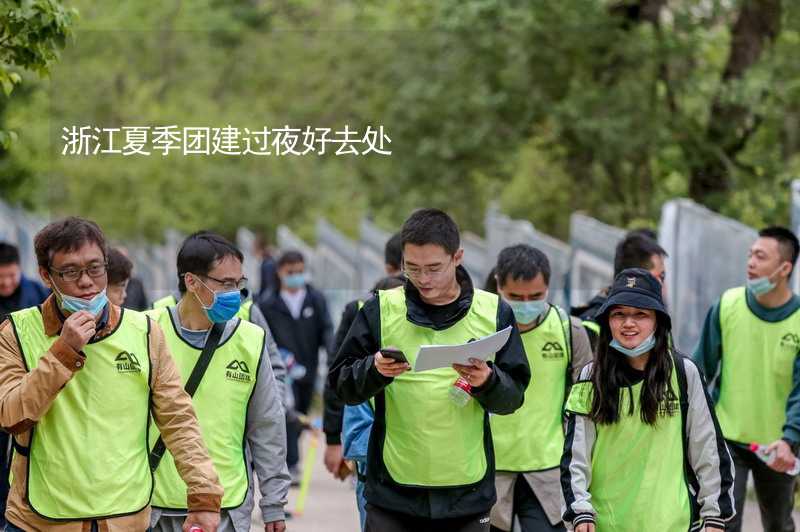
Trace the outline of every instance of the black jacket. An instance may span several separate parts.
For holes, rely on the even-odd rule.
[[[598,312],[607,299],[609,287],[602,290],[595,295],[586,305],[578,307],[571,308],[571,315],[577,317],[583,321],[594,321]],[[596,348],[598,336],[591,328],[585,327],[590,343],[593,352]]]
[[[323,397],[324,401],[323,430],[325,432],[327,445],[337,445],[341,444],[341,434],[343,426],[343,418],[344,402],[340,399],[335,390],[331,385],[329,379],[326,379]],[[347,304],[343,311],[341,319],[334,338],[332,349],[331,353],[337,353],[346,338],[347,334],[357,315],[360,301],[356,300]]]
[[[314,382],[316,377],[319,363],[319,349],[324,348],[330,357],[330,343],[332,332],[332,325],[326,302],[323,295],[311,286],[306,285],[306,295],[299,318],[295,320],[277,290],[267,294],[258,303],[279,348],[285,349],[293,354],[297,362],[306,368],[306,374],[299,382],[310,384]]]
[[[508,342],[495,356],[490,378],[482,387],[473,389],[474,398],[485,408],[484,425],[484,444],[487,454],[487,472],[483,479],[473,485],[449,488],[427,488],[400,486],[392,480],[382,460],[382,450],[386,428],[383,389],[394,380],[383,376],[374,368],[374,353],[380,349],[380,309],[379,296],[366,302],[358,313],[338,353],[329,374],[329,384],[347,404],[358,404],[375,396],[375,419],[369,443],[366,489],[366,498],[370,504],[409,515],[435,519],[474,515],[489,510],[496,500],[494,481],[494,458],[488,413],[510,414],[522,405],[526,388],[530,380],[530,370],[513,314],[509,306],[501,301],[498,306],[497,331],[512,325],[512,333]],[[407,319],[420,326],[441,330],[448,328],[463,318],[471,307],[474,291],[469,276],[460,266],[456,273],[462,290],[458,300],[444,306],[434,306],[424,303],[411,283],[406,282]],[[453,467],[461,467],[454,462]]]

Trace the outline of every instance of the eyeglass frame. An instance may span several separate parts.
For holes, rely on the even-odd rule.
[[[87,267],[74,270],[70,269],[60,270],[54,268],[51,266],[47,268],[49,272],[57,274],[62,281],[69,282],[76,282],[80,280],[85,272],[89,278],[94,279],[99,278],[107,274],[108,268],[108,262],[102,262],[104,263],[94,265]],[[100,272],[95,275],[90,274],[90,270],[96,268],[102,268],[102,272]],[[73,273],[77,275],[74,279],[65,278],[65,276]]]
[[[235,282],[235,286],[228,285],[228,283],[233,283],[233,281],[226,281],[218,279],[207,274],[199,274],[192,272],[186,272],[197,276],[212,280],[219,284],[224,290],[228,291],[239,290],[240,292],[247,289],[247,284],[249,281],[246,276],[242,276],[239,280]],[[187,274],[183,274],[184,276]]]
[[[404,260],[402,264],[402,272],[405,277],[409,279],[416,280],[420,279],[422,276],[426,275],[430,278],[439,278],[449,267],[449,266],[455,262],[454,256],[451,256],[449,261],[441,266],[441,270],[435,271],[431,271],[430,268],[423,267],[419,268],[419,271],[409,271],[406,267]]]

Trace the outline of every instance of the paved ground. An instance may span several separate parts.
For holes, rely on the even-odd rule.
[[[287,522],[287,532],[359,532],[359,524],[353,489],[349,485],[335,481],[325,469],[322,459],[324,448],[323,442],[318,450],[313,469],[311,485],[307,498],[305,512]],[[750,501],[745,511],[745,523],[744,532],[762,532],[757,505]],[[288,510],[294,509],[299,491],[294,487],[290,492]],[[264,530],[259,522],[260,516],[254,515],[253,532]],[[795,512],[795,521],[800,531],[800,513]]]

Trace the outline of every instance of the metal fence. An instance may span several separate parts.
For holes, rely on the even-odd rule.
[[[552,302],[563,306],[566,301],[565,290],[567,283],[571,250],[569,245],[559,240],[537,231],[531,222],[526,220],[514,220],[502,214],[496,208],[490,208],[485,219],[486,239],[488,246],[486,260],[494,264],[498,255],[503,248],[517,244],[527,244],[542,250],[548,258],[551,269],[550,289],[549,294]]]
[[[625,231],[601,222],[578,212],[571,215],[570,224],[570,237],[571,251],[569,273],[569,285],[568,289],[570,305],[577,306],[586,303],[601,289],[609,285],[613,277],[613,264],[616,245],[625,235]]]
[[[754,229],[738,222],[721,216],[689,200],[680,199],[667,202],[663,207],[660,228],[660,242],[669,255],[667,261],[667,282],[668,303],[673,321],[673,331],[677,347],[685,352],[692,353],[699,338],[705,315],[712,304],[728,288],[743,284],[745,280],[747,251],[757,235]]]
[[[667,202],[662,209],[659,240],[667,252],[667,297],[673,319],[675,337],[679,349],[691,351],[697,341],[706,311],[725,289],[744,283],[746,252],[757,234],[754,229],[719,215],[685,198]],[[485,218],[485,238],[465,232],[461,241],[465,251],[465,265],[477,286],[482,286],[501,248],[518,243],[530,244],[544,251],[551,263],[551,301],[574,306],[587,302],[598,290],[609,285],[613,274],[613,256],[617,243],[626,232],[579,213],[571,214],[569,244],[537,231],[530,221],[512,219],[491,208]],[[350,239],[325,220],[319,220],[316,227],[316,242],[310,245],[284,225],[277,229],[277,244],[282,250],[295,249],[303,254],[313,283],[326,294],[334,323],[338,322],[341,311],[347,302],[366,295],[375,282],[384,275],[383,251],[390,234],[366,218],[360,222],[360,234],[358,240]],[[114,242],[127,249],[135,266],[134,274],[141,279],[151,300],[175,291],[177,287],[175,260],[184,235],[174,231],[166,231],[162,245],[140,242]],[[24,274],[36,278],[37,271],[32,238],[47,222],[47,218],[33,215],[0,200],[0,239],[19,245]],[[241,227],[235,238],[245,257],[245,274],[251,281],[251,288],[257,292],[259,283],[259,259],[254,254],[255,234]],[[800,180],[792,183],[792,227],[800,233]],[[794,275],[793,284],[797,292],[800,276]]]

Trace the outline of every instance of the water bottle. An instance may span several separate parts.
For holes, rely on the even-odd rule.
[[[758,456],[762,461],[768,465],[774,461],[775,457],[775,451],[767,452],[768,446],[766,445],[762,445],[755,443],[751,443],[750,450]],[[786,475],[795,476],[800,472],[800,460],[795,456],[794,464],[790,470],[786,471]]]
[[[457,406],[462,407],[466,405],[471,398],[471,391],[472,387],[466,379],[460,376],[454,383],[449,392],[449,395],[451,399]]]

